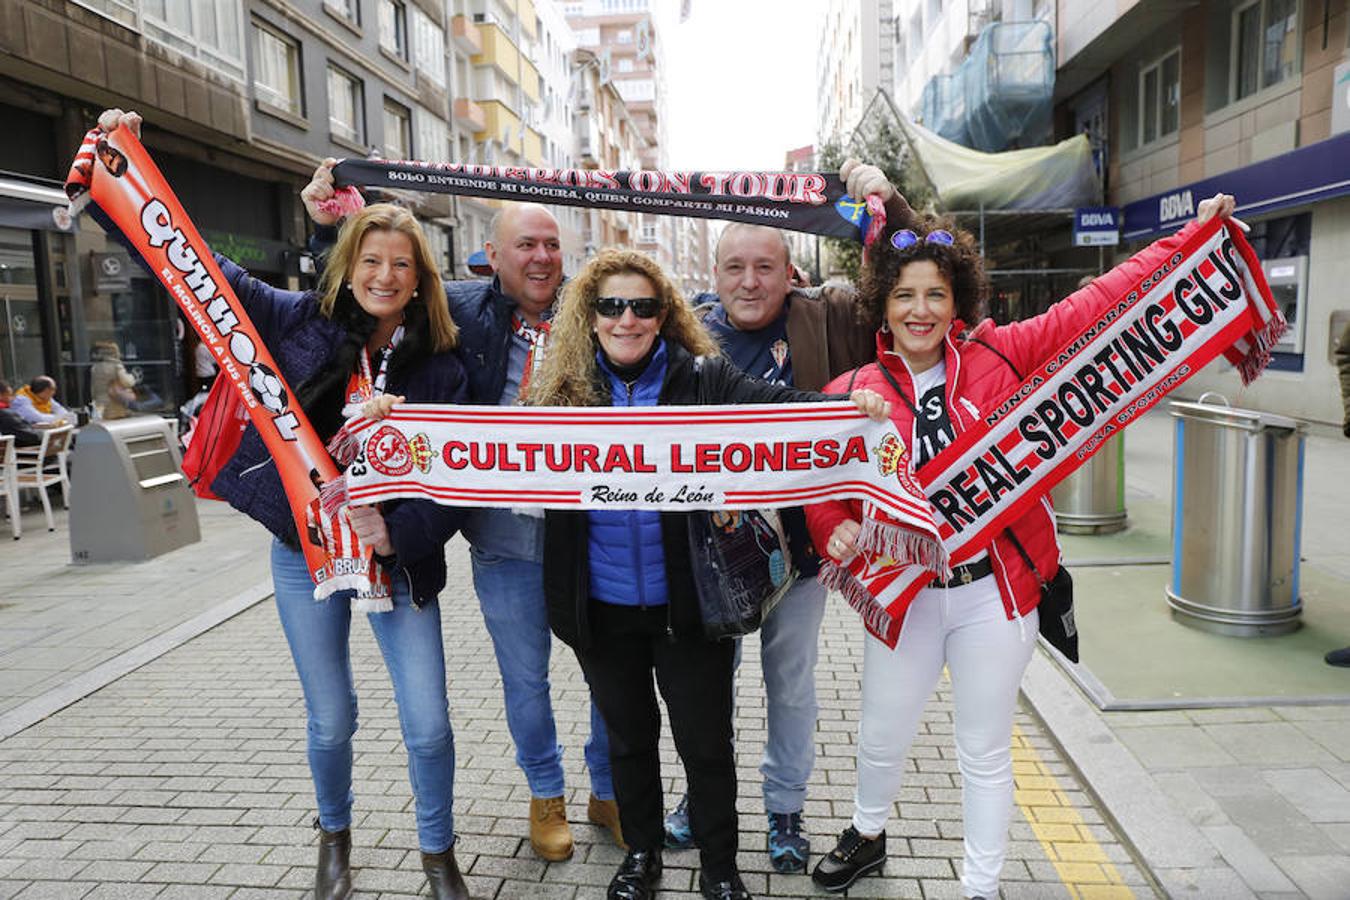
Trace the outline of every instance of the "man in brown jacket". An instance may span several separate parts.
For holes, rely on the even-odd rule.
[[[701,295],[699,313],[729,359],[746,372],[763,380],[818,391],[831,379],[875,358],[875,333],[858,323],[851,286],[795,287],[788,243],[782,232],[764,225],[728,224],[716,247],[714,276],[718,293]],[[772,867],[780,873],[805,872],[810,845],[801,822],[808,778],[813,770],[817,705],[814,678],[819,630],[824,612],[826,590],[815,581],[819,558],[810,541],[801,509],[781,510],[797,580],[763,623],[760,644],[767,703],[767,736],[762,764],[764,805],[768,816],[768,851]],[[886,203],[888,222],[909,225],[915,214],[878,168],[849,160],[839,172],[851,196],[859,199],[875,193]],[[693,846],[686,799],[666,818],[666,846],[673,849]]]

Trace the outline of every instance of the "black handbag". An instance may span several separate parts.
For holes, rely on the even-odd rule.
[[[1073,606],[1073,583],[1068,570],[1061,565],[1052,579],[1047,582],[1040,573],[1018,540],[1009,528],[1004,530],[1006,534],[1023,560],[1040,582],[1042,597],[1038,607],[1040,635],[1067,659],[1074,663],[1079,663],[1078,638]]]
[[[696,589],[705,636],[710,639],[736,638],[755,631],[791,586],[798,573],[793,567],[785,533],[777,510],[748,509],[693,512],[688,515],[692,578]]]
[[[713,640],[739,637],[755,631],[791,586],[798,573],[793,566],[786,534],[777,509],[692,511],[687,517],[692,576],[698,599],[705,636]],[[695,357],[694,364],[699,402],[705,405],[709,402],[702,379],[703,357]]]

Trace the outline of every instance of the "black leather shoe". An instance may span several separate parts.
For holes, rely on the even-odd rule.
[[[444,852],[435,854],[421,853],[423,869],[427,877],[430,896],[435,900],[469,900],[470,894],[457,865],[452,846]]]
[[[655,895],[655,886],[662,876],[663,866],[661,850],[629,850],[607,890],[607,900],[648,900]]]
[[[351,836],[350,829],[333,832],[324,831],[315,819],[314,826],[319,833],[318,848],[318,857],[315,874],[314,895],[315,900],[346,900],[352,892],[350,869]]]
[[[710,881],[705,873],[700,870],[699,881],[699,888],[702,896],[708,900],[753,900],[738,874],[733,872],[727,880],[717,881]]]
[[[1328,652],[1324,657],[1325,661],[1328,665],[1343,667],[1350,667],[1350,647],[1346,647]]]
[[[846,891],[857,879],[870,872],[882,868],[886,859],[886,843],[884,831],[876,839],[863,838],[853,826],[848,826],[841,835],[835,848],[823,857],[812,872],[812,879],[816,885],[830,892]]]

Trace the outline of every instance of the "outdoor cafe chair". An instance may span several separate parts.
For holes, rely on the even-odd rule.
[[[15,437],[11,435],[0,436],[0,496],[5,497],[7,514],[10,520],[10,526],[14,539],[18,540],[21,535],[20,509],[18,499],[17,462],[15,448]]]
[[[47,490],[50,485],[61,484],[63,503],[68,509],[69,496],[68,453],[75,426],[67,425],[51,429],[40,429],[41,441],[38,446],[22,448],[15,451],[18,463],[18,487],[22,489],[35,489],[38,493],[45,513],[49,531],[55,531],[55,525]]]

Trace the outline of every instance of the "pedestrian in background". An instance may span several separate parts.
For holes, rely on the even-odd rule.
[[[418,222],[406,209],[384,204],[368,207],[350,219],[339,234],[317,292],[282,291],[261,282],[218,253],[214,256],[321,440],[328,441],[344,423],[343,407],[388,392],[416,402],[458,403],[466,397],[465,369],[453,351],[458,339],[431,250]],[[459,524],[459,512],[426,500],[350,509],[352,527],[391,578],[392,610],[367,615],[391,676],[409,768],[423,868],[435,899],[468,900],[468,892],[455,861],[453,816],[454,746],[449,716],[438,595],[446,583],[444,545]],[[316,900],[337,900],[351,895],[352,741],[357,725],[357,701],[348,651],[353,592],[344,590],[318,602],[279,473],[255,425],[249,425],[235,454],[212,481],[213,492],[272,531],[271,561],[276,605],[304,693],[308,756],[318,807],[319,844],[313,895]],[[110,109],[99,118],[104,131],[126,126],[139,133],[140,115]]]
[[[572,857],[575,845],[567,817],[562,747],[558,739],[548,672],[552,646],[543,588],[543,520],[505,507],[468,510],[462,533],[469,542],[474,585],[500,673],[508,728],[531,796],[528,812],[530,845],[537,856],[550,862]],[[486,256],[495,274],[491,281],[446,281],[444,285],[453,318],[461,330],[460,355],[469,368],[469,403],[508,406],[524,402],[531,379],[547,356],[552,311],[563,276],[560,228],[552,213],[542,205],[509,203],[492,219]],[[584,754],[591,784],[587,820],[608,830],[617,844],[623,844],[610,769],[606,730],[596,704],[592,703]],[[301,197],[317,226],[312,248],[320,252],[333,240],[336,218],[319,206],[334,195],[333,158],[319,165]]]
[[[1339,374],[1341,394],[1344,408],[1343,434],[1350,439],[1350,325],[1349,323],[1339,338],[1334,354]],[[1333,666],[1350,667],[1350,645],[1327,653],[1325,657],[1326,663]]]
[[[1047,500],[1034,506],[981,551],[920,592],[904,612],[898,643],[892,648],[870,634],[865,639],[854,814],[835,847],[813,870],[813,880],[827,891],[846,891],[860,876],[882,867],[886,858],[885,826],[904,779],[906,758],[927,701],[946,667],[952,684],[958,765],[962,780],[964,865],[961,886],[967,898],[997,897],[1013,804],[1011,733],[1020,681],[1036,644],[1041,584],[1054,578],[1061,562],[1052,509]],[[865,255],[858,301],[863,314],[876,328],[876,361],[827,385],[826,390],[873,388],[891,402],[892,418],[918,470],[1016,390],[1026,374],[1095,319],[1127,289],[1169,257],[1179,237],[1159,241],[1035,318],[1000,327],[980,316],[988,285],[974,236],[929,215],[909,229],[890,226]],[[856,555],[862,511],[857,501],[832,501],[806,507],[813,540],[842,565]],[[1222,194],[1201,204],[1199,220],[1232,213],[1233,198]]]
[[[734,642],[709,640],[704,634],[691,569],[689,514],[647,510],[574,512],[549,510],[545,517],[544,584],[552,632],[573,648],[608,726],[612,769],[627,854],[606,892],[610,900],[642,900],[652,896],[662,871],[663,791],[659,753],[660,715],[653,678],[665,702],[689,786],[691,825],[700,854],[699,892],[710,900],[750,900],[737,866],[738,828],[732,710]],[[531,403],[552,406],[635,406],[799,402],[825,399],[821,396],[751,378],[718,354],[717,345],[655,261],[635,251],[607,249],[592,259],[567,288],[551,333],[553,346],[530,394]],[[883,416],[885,407],[874,393],[859,392],[858,406]]]

